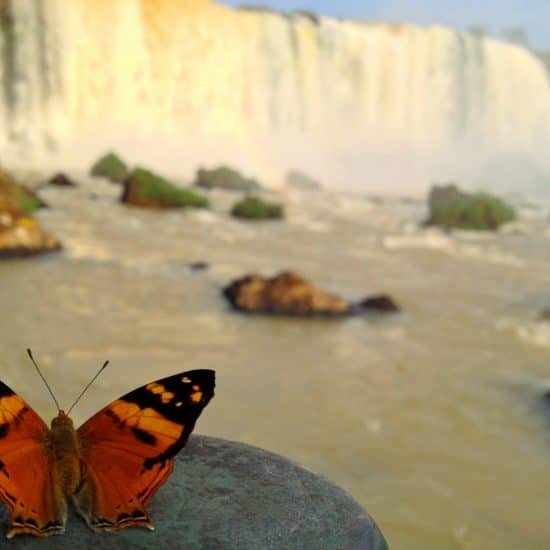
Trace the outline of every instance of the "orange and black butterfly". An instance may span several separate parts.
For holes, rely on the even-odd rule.
[[[146,510],[147,503],[172,472],[174,455],[185,445],[199,415],[214,395],[215,372],[211,370],[192,370],[161,379],[136,389],[103,408],[76,430],[70,417],[61,410],[52,421],[50,429],[30,406],[6,385],[0,381],[0,498],[11,510],[7,537],[26,533],[42,537],[64,533],[67,516],[67,498],[71,497],[78,511],[94,531],[112,531],[131,526],[154,528]]]

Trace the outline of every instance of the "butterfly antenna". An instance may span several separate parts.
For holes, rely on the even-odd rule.
[[[106,361],[103,365],[95,375],[85,387],[76,399],[69,409],[66,414],[69,415],[69,414],[74,407],[79,401],[88,389],[98,377],[104,369],[108,366],[109,362],[110,361]]]
[[[30,358],[38,373],[42,379],[52,397],[55,403],[58,410],[59,411],[61,411],[59,404],[53,392],[37,364],[33,357],[32,353],[30,349],[27,349],[27,352]]]

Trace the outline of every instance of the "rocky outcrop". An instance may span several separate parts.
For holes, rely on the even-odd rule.
[[[514,220],[516,216],[513,208],[500,199],[487,193],[465,193],[453,184],[438,186],[433,186],[430,191],[428,200],[430,213],[425,225],[433,225],[448,228],[456,228],[476,230],[495,230],[504,223]]]
[[[223,290],[223,294],[235,310],[248,313],[259,313],[307,317],[312,316],[340,316],[361,315],[370,311],[385,312],[395,312],[401,310],[390,296],[383,294],[366,298],[362,301],[357,303],[349,303],[335,295],[325,292],[294,272],[286,271],[279,274],[272,278],[265,278],[255,274],[247,275],[232,282]]]
[[[103,177],[108,179],[115,183],[123,182],[129,175],[129,170],[127,166],[121,158],[113,152],[109,152],[104,155],[93,164],[90,170],[90,175],[96,177]]]
[[[249,275],[234,281],[224,289],[223,293],[235,310],[251,313],[265,313],[300,316],[323,315],[347,315],[351,313],[350,305],[343,300],[318,288],[294,272],[283,272],[272,278],[264,278],[255,274]]]
[[[238,191],[251,192],[261,189],[259,182],[251,178],[244,177],[241,173],[227,166],[219,166],[218,168],[212,169],[198,169],[195,184],[196,186],[208,189],[221,189],[233,191]]]
[[[49,180],[49,184],[59,187],[76,187],[76,183],[63,173],[58,173]]]
[[[35,198],[31,191],[20,185],[8,174],[0,171],[0,258],[8,258],[32,255],[57,250],[61,248],[60,242],[45,232],[31,215],[34,210],[40,206],[39,200]]]
[[[248,196],[234,204],[231,210],[231,215],[238,218],[250,220],[275,220],[284,218],[285,214],[283,205],[276,203],[269,203],[257,197]]]
[[[364,300],[358,303],[356,307],[359,312],[362,311],[393,312],[399,312],[401,309],[396,303],[390,296],[385,294],[380,294],[382,295],[378,295],[365,298]]]
[[[160,176],[142,168],[136,168],[124,182],[124,189],[120,201],[126,204],[141,207],[158,209],[191,207],[204,208],[209,206],[208,199],[189,190],[178,187]]]
[[[62,247],[59,241],[41,229],[38,223],[35,219],[24,216],[13,219],[3,212],[0,216],[0,258],[5,258],[22,257],[58,250]]]

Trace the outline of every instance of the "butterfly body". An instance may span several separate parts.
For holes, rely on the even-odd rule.
[[[80,483],[81,475],[81,468],[80,445],[77,433],[74,427],[72,420],[61,410],[56,418],[52,419],[51,428],[46,435],[46,445],[47,452],[53,457],[53,463],[60,486],[65,496],[69,496],[73,494]]]
[[[42,537],[64,532],[67,516],[67,498],[71,499],[90,527],[96,531],[110,531],[132,526],[154,528],[146,510],[147,503],[172,472],[174,455],[185,445],[198,417],[214,394],[215,374],[209,370],[196,370],[182,373],[156,381],[130,392],[105,407],[76,430],[69,416],[62,411],[53,419],[50,430],[39,416],[9,387],[0,382],[0,498],[10,509],[11,515],[7,535],[30,534]]]

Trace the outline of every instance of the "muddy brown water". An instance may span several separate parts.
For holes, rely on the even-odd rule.
[[[197,424],[197,432],[254,444],[286,456],[328,477],[349,491],[375,518],[393,549],[544,549],[550,547],[550,418],[538,398],[550,382],[550,324],[536,321],[537,310],[550,304],[550,227],[547,202],[524,207],[519,223],[494,235],[417,229],[426,211],[422,200],[372,199],[364,196],[322,192],[289,192],[279,197],[287,203],[288,219],[282,223],[247,223],[233,220],[226,214],[236,195],[212,192],[213,211],[153,212],[124,207],[116,202],[118,187],[76,176],[78,189],[42,189],[42,195],[52,207],[37,214],[42,224],[65,243],[60,254],[0,262],[0,377],[23,396],[48,421],[56,409],[24,353],[30,346],[64,407],[71,401],[106,358],[112,363],[72,414],[77,425],[121,393],[157,378],[185,369],[212,368],[218,372],[217,394]],[[379,292],[389,293],[403,308],[403,313],[377,317],[305,320],[246,316],[231,312],[221,296],[222,286],[251,270],[270,276],[282,269],[294,269],[324,288],[351,300]],[[209,269],[195,272],[188,266],[194,262],[208,262]]]

